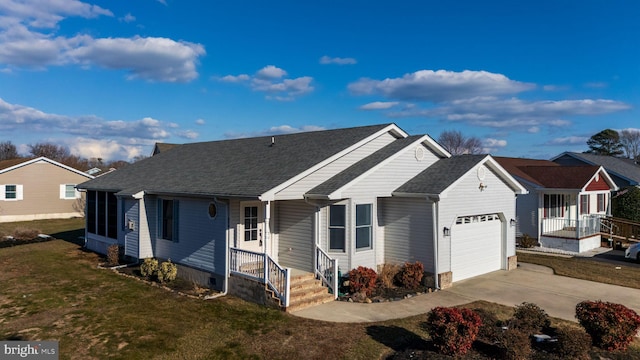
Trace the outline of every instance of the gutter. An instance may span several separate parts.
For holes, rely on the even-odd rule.
[[[439,246],[438,237],[438,219],[437,214],[438,216],[437,205],[437,198],[426,198],[432,202],[432,206],[433,228],[433,244],[434,260],[433,258],[434,264],[434,285],[435,289],[440,289],[438,278],[438,244]]]
[[[214,202],[220,202],[226,204],[226,220],[227,224],[225,233],[225,276],[223,290],[222,292],[218,294],[205,296],[203,300],[209,300],[214,299],[228,295],[228,285],[230,277],[230,269],[229,258],[230,254],[229,237],[230,215],[229,217],[230,207],[230,202],[227,200],[221,202],[218,198],[214,198]]]

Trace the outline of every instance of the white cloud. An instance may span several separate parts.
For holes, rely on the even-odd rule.
[[[245,74],[237,75],[228,75],[218,78],[219,81],[233,83],[247,82],[252,90],[266,93],[265,97],[270,100],[285,101],[292,101],[297,97],[311,92],[315,89],[312,85],[313,78],[308,76],[304,76],[296,78],[284,78],[288,73],[284,70],[273,65],[269,65],[257,71],[255,75],[251,76]]]
[[[534,134],[539,132],[540,130],[541,129],[537,126],[534,126],[527,129],[528,134],[529,133],[530,133]]]
[[[268,65],[256,72],[256,78],[263,79],[277,79],[282,78],[282,77],[287,75],[286,71],[273,65]]]
[[[455,72],[443,70],[422,70],[410,74],[406,74],[401,78],[389,78],[382,80],[376,80],[364,78],[348,85],[348,89],[355,95],[380,95],[390,99],[405,100],[417,100],[437,103],[461,99],[466,99],[481,96],[489,96],[513,94],[533,89],[536,85],[512,80],[501,74],[497,74],[484,71],[469,71]]]
[[[322,64],[329,64],[348,65],[355,64],[357,63],[356,59],[352,58],[351,58],[330,57],[325,55],[320,58],[319,63]]]
[[[261,136],[278,135],[295,133],[304,132],[325,130],[325,128],[320,126],[312,125],[306,125],[299,127],[293,127],[289,125],[281,125],[279,126],[274,126],[267,129],[261,131],[251,132],[228,132],[224,134],[224,137],[229,139],[236,138],[254,137]]]
[[[95,139],[80,137],[70,139],[59,139],[54,142],[66,144],[72,154],[75,154],[87,158],[102,158],[106,160],[112,160],[121,159],[130,160],[139,155],[147,155],[147,151],[145,151],[145,147],[141,145],[136,145],[124,144],[114,140],[104,139]]]
[[[589,139],[588,137],[572,136],[567,136],[569,137],[565,137],[555,138],[550,140],[545,144],[550,145],[582,145],[586,144],[587,140]]]
[[[199,133],[196,132],[191,130],[186,130],[182,131],[179,131],[175,133],[177,136],[191,140],[195,139],[199,137]]]
[[[487,138],[482,141],[483,142],[483,146],[491,148],[502,147],[508,146],[507,145],[507,141],[505,140],[499,139]]]
[[[128,13],[123,17],[119,18],[119,20],[128,23],[133,22],[137,19],[132,14]]]
[[[194,122],[198,125],[205,125],[206,121],[205,123],[205,120],[200,118],[201,119],[198,119]]]
[[[85,67],[94,65],[110,69],[127,70],[130,78],[139,78],[153,81],[180,82],[191,81],[198,76],[196,68],[199,58],[205,55],[204,47],[200,44],[155,37],[107,38],[95,38],[89,35],[80,33],[72,37],[56,36],[58,23],[68,17],[94,18],[100,16],[113,16],[112,11],[75,0],[60,1],[14,0],[1,0],[0,5],[0,13],[6,14],[0,17],[0,63],[10,68],[31,68],[42,69],[52,65],[80,64]],[[120,19],[127,22],[136,20],[130,13]]]
[[[381,110],[388,109],[395,106],[399,104],[399,102],[385,102],[375,101],[377,102],[373,102],[360,106],[361,111],[362,110]]]
[[[604,82],[588,82],[590,83],[585,83],[584,86],[588,88],[593,88],[597,89],[600,88],[604,88],[608,87],[608,84]]]

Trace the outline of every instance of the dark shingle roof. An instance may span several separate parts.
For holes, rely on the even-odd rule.
[[[549,160],[544,160],[521,158],[499,157],[494,157],[495,160],[508,172],[513,176],[517,177],[523,180],[542,186],[542,184],[535,178],[530,175],[526,172],[521,169],[521,167],[530,166],[542,166],[557,167],[561,165]]]
[[[600,166],[589,165],[579,166],[563,166],[552,161],[520,158],[495,157],[495,160],[509,172],[513,176],[525,180],[542,187],[552,189],[582,189],[596,173]]]
[[[414,135],[402,139],[398,139],[372,154],[337,174],[323,183],[310,190],[306,195],[329,195],[375,166],[409,145],[414,142],[425,136],[423,135]]]
[[[640,184],[640,166],[630,159],[625,159],[609,156],[599,155],[584,153],[566,152],[553,159],[556,159],[564,155],[570,156],[592,165],[598,165],[603,167],[611,174],[630,180],[636,184]]]
[[[272,136],[186,144],[174,147],[170,151],[166,151],[90,181],[80,184],[79,188],[108,191],[118,191],[124,195],[134,194],[143,190],[150,193],[195,194],[199,195],[258,196],[371,135],[389,126],[390,124],[273,136],[275,143],[271,144]]]
[[[415,177],[404,184],[394,191],[394,193],[407,194],[416,194],[435,195],[440,194],[475,166],[481,161],[489,155],[459,155],[448,158],[439,160],[431,166],[423,171]]]
[[[154,147],[154,149],[152,155],[156,155],[162,152],[165,152],[175,147],[180,145],[181,144],[163,143],[156,143]]]

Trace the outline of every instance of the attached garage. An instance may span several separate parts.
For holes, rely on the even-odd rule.
[[[485,214],[483,215],[462,216],[457,217],[454,225],[451,230],[451,262],[452,280],[454,282],[502,269],[502,230],[503,226],[499,214]]]

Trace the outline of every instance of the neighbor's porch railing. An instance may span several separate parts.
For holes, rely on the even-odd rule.
[[[323,284],[329,288],[333,292],[334,298],[338,298],[338,280],[339,282],[338,273],[338,259],[333,259],[325,252],[319,247],[316,247],[316,261],[315,274],[322,280]]]
[[[579,239],[599,234],[600,232],[600,216],[589,215],[584,217],[580,220],[572,220],[561,218],[557,218],[543,219],[542,224],[542,235],[574,239]]]
[[[283,268],[266,254],[231,247],[230,252],[230,272],[241,275],[266,284],[275,294],[280,300],[283,307],[288,307],[290,298],[290,272],[288,268]]]

